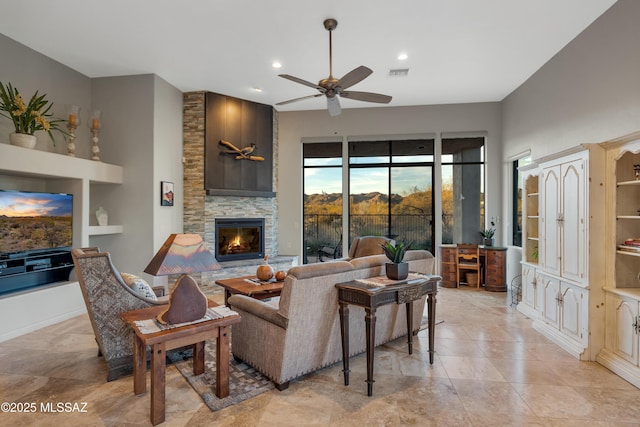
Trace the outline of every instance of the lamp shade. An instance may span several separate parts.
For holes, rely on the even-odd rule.
[[[162,246],[158,251],[144,271],[149,274],[156,276],[179,274],[188,274],[207,271],[217,270],[222,268],[213,255],[206,246],[199,234],[171,234]]]

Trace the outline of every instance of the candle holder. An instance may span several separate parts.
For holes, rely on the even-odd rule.
[[[635,179],[638,180],[640,180],[640,164],[634,164]]]
[[[67,123],[67,127],[69,136],[68,149],[68,155],[75,158],[75,139],[76,137],[75,132],[77,127],[80,123],[79,107],[75,105],[66,105],[66,113],[68,118]]]
[[[100,161],[99,151],[100,153],[99,144],[99,139],[98,135],[101,128],[101,114],[100,110],[92,110],[88,124],[90,128],[92,137],[92,156],[91,160]]]

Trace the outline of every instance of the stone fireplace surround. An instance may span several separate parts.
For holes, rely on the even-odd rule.
[[[201,234],[211,249],[215,249],[215,219],[219,217],[250,218],[265,218],[264,234],[265,254],[269,256],[269,262],[275,270],[287,270],[298,263],[298,256],[279,256],[278,251],[278,206],[276,197],[210,196],[206,195],[204,182],[205,144],[205,91],[184,93],[183,98],[184,207],[184,232]],[[222,292],[222,288],[216,285],[215,280],[232,277],[255,274],[258,265],[262,263],[263,259],[253,259],[222,262],[222,269],[201,274],[201,286],[205,292],[211,293]],[[278,151],[277,112],[274,112],[273,134],[273,187],[277,190]]]

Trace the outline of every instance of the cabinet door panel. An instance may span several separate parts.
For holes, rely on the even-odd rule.
[[[582,291],[570,286],[562,284],[561,288],[562,302],[560,322],[560,331],[569,337],[578,341],[582,340],[581,331],[582,333],[582,320],[583,295]]]
[[[540,242],[542,247],[540,253],[542,266],[551,273],[560,274],[560,253],[559,249],[560,241],[558,234],[560,207],[560,167],[545,168],[543,174],[541,203],[542,207],[541,215],[542,231]]]
[[[560,233],[560,251],[559,255],[562,277],[579,281],[583,279],[585,234],[584,213],[585,200],[584,183],[584,163],[581,159],[562,166],[561,187],[561,210]]]
[[[634,300],[632,301],[625,300],[610,294],[607,297],[607,313],[612,315],[614,326],[612,339],[610,344],[614,353],[631,363],[638,364],[638,337],[633,326],[638,314],[638,302]]]
[[[535,269],[528,266],[523,265],[522,270],[522,301],[527,305],[532,308],[536,310],[538,309],[536,285]]]
[[[558,316],[559,306],[558,302],[559,294],[559,282],[557,279],[548,277],[543,275],[538,275],[537,283],[541,293],[541,314],[544,321],[557,326],[559,322]]]

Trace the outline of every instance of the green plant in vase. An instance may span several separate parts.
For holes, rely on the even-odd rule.
[[[61,133],[66,140],[66,133],[58,126],[66,120],[54,118],[50,111],[54,104],[46,100],[46,94],[38,95],[38,90],[31,98],[27,104],[17,88],[13,87],[11,83],[5,85],[0,81],[0,115],[11,120],[15,131],[11,136],[12,143],[21,136],[27,135],[32,138],[26,138],[32,141],[35,146],[35,131],[46,131],[55,147],[55,141],[52,132],[57,131]]]
[[[386,263],[385,268],[387,277],[394,280],[405,280],[408,276],[408,263],[403,261],[407,250],[409,250],[413,242],[407,244],[404,241],[396,243],[389,241],[381,245],[381,246],[387,258],[392,262]]]
[[[491,227],[480,231],[480,235],[482,236],[483,240],[483,245],[488,246],[492,246],[493,244],[493,239],[496,230],[494,221],[491,221]]]

